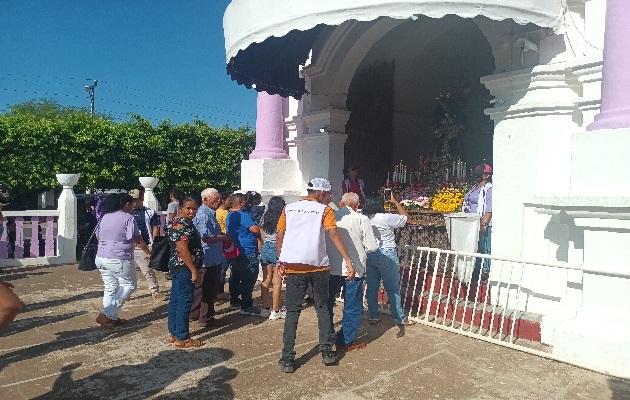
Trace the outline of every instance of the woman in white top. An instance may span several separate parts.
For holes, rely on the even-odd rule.
[[[405,319],[404,312],[401,305],[400,286],[400,269],[394,233],[394,229],[403,227],[406,223],[409,216],[407,212],[393,196],[389,199],[397,208],[398,214],[386,213],[384,207],[384,198],[378,195],[369,195],[366,199],[365,205],[362,211],[370,220],[376,238],[379,244],[378,250],[372,253],[368,253],[366,266],[367,280],[366,296],[368,304],[369,322],[373,325],[379,321],[378,300],[378,293],[381,280],[388,297],[391,313],[397,325],[411,325],[415,323]]]

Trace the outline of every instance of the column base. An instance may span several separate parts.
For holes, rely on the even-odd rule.
[[[579,362],[595,370],[626,379],[630,378],[630,337],[627,330],[630,325],[630,317],[622,315],[624,313],[614,314],[597,312],[594,310],[590,312],[580,312],[575,318],[556,327],[553,351],[554,355],[561,356]]]
[[[304,195],[302,185],[299,164],[296,160],[290,159],[252,159],[242,161],[241,166],[241,189],[248,191],[254,190],[261,193],[265,202],[272,196],[283,196],[287,203],[298,199]]]
[[[262,150],[255,150],[250,154],[249,158],[250,160],[263,159],[289,159],[288,153],[282,149],[264,149]]]
[[[587,126],[586,130],[591,131],[609,129],[630,128],[630,109],[614,109],[616,110],[603,111],[596,115],[594,122]]]

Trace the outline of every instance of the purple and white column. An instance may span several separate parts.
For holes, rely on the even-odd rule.
[[[271,95],[265,92],[259,92],[257,100],[256,139],[256,145],[254,151],[250,154],[249,159],[285,159],[290,158],[285,150],[284,123],[284,118],[283,107],[284,99],[279,95]]]
[[[627,30],[630,20],[630,7],[627,0],[607,0],[605,27],[601,109],[599,114],[595,116],[595,121],[587,127],[588,131],[604,129],[630,128],[630,35]]]

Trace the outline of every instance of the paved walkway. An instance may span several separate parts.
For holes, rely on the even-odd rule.
[[[208,341],[205,347],[193,350],[177,350],[162,341],[166,336],[166,305],[151,299],[141,276],[139,289],[125,306],[123,316],[130,319],[129,325],[114,332],[105,331],[94,323],[101,301],[101,281],[98,272],[79,272],[75,266],[27,267],[5,269],[0,278],[12,282],[27,308],[9,328],[0,334],[0,399],[284,399],[630,399],[630,383],[607,377],[596,373],[423,326],[416,326],[400,331],[387,316],[376,326],[363,325],[360,334],[370,344],[364,350],[347,353],[336,366],[323,367],[316,345],[316,318],[312,307],[303,312],[298,334],[298,368],[294,374],[281,374],[277,364],[280,354],[282,322],[242,316],[224,310],[220,318],[226,324],[219,328],[198,330],[193,334]]]

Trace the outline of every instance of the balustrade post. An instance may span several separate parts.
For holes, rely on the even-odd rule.
[[[56,174],[57,180],[62,186],[62,191],[58,201],[58,209],[59,213],[58,224],[57,247],[57,253],[62,263],[74,263],[78,260],[76,258],[77,236],[78,231],[77,226],[77,199],[72,187],[77,184],[80,174]]]
[[[153,177],[139,177],[140,184],[144,187],[145,192],[144,193],[144,206],[152,209],[156,211],[156,212],[160,210],[160,206],[153,189],[159,183],[159,178]]]

